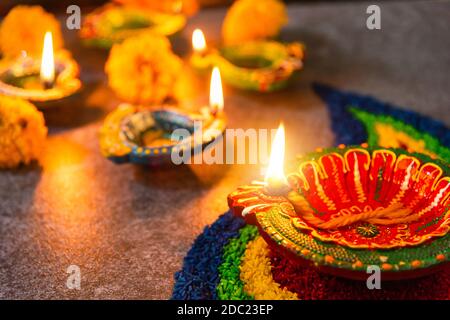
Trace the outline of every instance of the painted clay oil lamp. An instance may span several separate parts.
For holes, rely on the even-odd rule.
[[[171,36],[177,33],[183,29],[186,23],[186,18],[183,14],[179,13],[170,14],[157,12],[145,11],[135,8],[112,4],[107,4],[89,13],[85,18],[80,32],[80,36],[86,45],[103,48],[110,48],[115,43],[121,42],[125,39],[143,32],[150,32],[166,36]]]
[[[222,47],[218,49],[212,49],[207,47],[203,33],[199,29],[195,29],[192,37],[193,53],[190,60],[191,64],[195,69],[200,70],[210,69],[214,66],[218,66],[221,70],[224,81],[230,85],[241,89],[254,91],[267,92],[278,90],[286,86],[293,73],[302,68],[305,50],[303,45],[297,42],[286,44],[274,41],[260,41],[250,42],[238,45]]]
[[[207,145],[211,143],[221,136],[225,129],[226,123],[223,107],[223,95],[219,69],[215,68],[212,72],[210,94],[210,102],[209,106],[201,108],[199,112],[190,112],[174,106],[162,106],[155,108],[145,109],[129,104],[122,104],[106,118],[100,132],[100,143],[102,154],[108,159],[116,163],[131,163],[147,165],[158,165],[172,162],[171,152],[189,152],[193,155]],[[177,129],[184,129],[189,134],[179,139],[174,139],[173,132]]]
[[[282,178],[282,170],[269,172],[265,182],[240,187],[228,196],[228,203],[234,214],[241,216],[249,223],[257,225],[261,234],[271,247],[301,265],[314,265],[324,272],[353,279],[366,280],[368,266],[379,266],[383,280],[392,280],[418,277],[448,267],[450,236],[448,232],[450,228],[450,170],[447,164],[418,153],[411,154],[401,149],[369,149],[365,144],[361,146],[345,147],[317,151],[300,159],[297,170]],[[278,165],[282,164],[282,160],[278,159]]]
[[[60,101],[73,95],[81,89],[81,82],[78,77],[79,71],[78,64],[71,58],[70,53],[64,50],[53,53],[52,36],[48,31],[45,36],[42,57],[39,59],[27,56],[25,52],[19,59],[2,61],[0,64],[0,94],[16,97],[32,101],[39,108],[43,108],[57,104]]]

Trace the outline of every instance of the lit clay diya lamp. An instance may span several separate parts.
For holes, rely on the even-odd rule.
[[[53,50],[51,33],[47,32],[45,36],[42,58],[38,59],[24,55],[15,60],[5,60],[0,63],[0,94],[25,99],[33,102],[39,108],[43,108],[55,105],[62,100],[71,96],[80,90],[81,86],[81,82],[78,77],[79,71],[78,64],[71,58],[70,53],[64,50],[60,50],[54,54]]]
[[[95,10],[86,16],[80,31],[80,36],[87,45],[104,48],[109,48],[115,43],[121,42],[127,38],[134,36],[142,32],[152,32],[160,35],[169,36],[173,35],[182,30],[186,23],[186,17],[182,14],[170,14],[146,11],[119,5],[108,4]]]
[[[230,85],[241,89],[254,91],[267,92],[278,90],[286,86],[294,72],[301,69],[303,65],[304,51],[304,46],[300,43],[283,44],[275,41],[264,41],[250,42],[239,45],[223,47],[217,50],[207,48],[203,33],[198,29],[194,31],[192,39],[194,52],[190,60],[193,67],[199,70],[205,70],[217,65],[220,68],[224,81]]]
[[[128,104],[121,105],[107,117],[100,131],[100,143],[102,154],[110,160],[116,163],[130,163],[149,165],[158,165],[172,162],[172,153],[175,152],[179,155],[185,152],[193,151],[192,155],[202,151],[204,147],[220,137],[225,130],[226,122],[223,110],[223,97],[219,69],[214,69],[211,82],[210,106],[202,108],[199,112],[190,112],[171,106],[163,106],[147,110]],[[177,136],[174,131],[178,129],[182,130],[181,136]]]
[[[277,250],[301,265],[313,264],[326,273],[356,279],[367,280],[367,267],[376,265],[381,269],[383,281],[418,277],[448,266],[450,242],[450,215],[448,211],[450,204],[450,171],[448,165],[420,154],[410,154],[403,150],[369,149],[365,147],[344,147],[317,152],[301,159],[297,171],[287,175],[286,184],[269,180],[264,184],[255,182],[248,186],[240,187],[228,197],[229,206],[236,215],[243,216],[247,222],[257,225],[262,235],[273,250]]]

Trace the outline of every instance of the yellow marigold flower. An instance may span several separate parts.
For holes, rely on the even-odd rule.
[[[237,0],[229,9],[223,23],[222,30],[223,41],[227,45],[232,45],[250,41],[259,40],[277,36],[280,30],[287,22],[287,15],[286,8],[283,2],[276,0],[261,0],[257,1],[251,0]]]
[[[40,6],[30,6],[20,5],[15,7],[9,12],[0,25],[0,50],[6,57],[14,57],[20,54],[24,49],[30,55],[40,56],[42,52],[42,48],[45,34],[47,31],[51,31],[53,36],[53,48],[58,49],[63,47],[63,41],[60,24],[54,16],[46,11]]]
[[[137,7],[143,9],[157,11],[167,13],[183,13],[189,16],[194,15],[199,9],[199,4],[197,0],[135,0],[115,0],[115,2],[125,5],[130,6]]]
[[[140,104],[158,104],[173,96],[177,80],[182,68],[182,60],[172,52],[170,43],[166,37],[149,33],[144,33],[137,36],[127,39],[121,43],[113,46],[108,59],[106,63],[105,70],[108,76],[109,84],[119,97],[129,102]]]
[[[27,101],[15,98],[0,96],[0,168],[14,168],[21,164],[28,164],[39,157],[45,143],[47,134],[47,130],[42,113],[38,111],[34,105]]]

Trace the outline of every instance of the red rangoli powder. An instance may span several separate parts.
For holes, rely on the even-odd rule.
[[[300,299],[309,300],[321,299],[338,300],[399,300],[420,299],[433,300],[450,299],[450,267],[431,275],[426,277],[410,280],[389,281],[381,282],[381,289],[368,289],[365,281],[356,281],[332,276],[321,273],[313,267],[308,267],[300,266],[274,252],[270,252],[270,257],[272,265],[272,269],[273,279],[283,287],[293,292],[297,293]]]

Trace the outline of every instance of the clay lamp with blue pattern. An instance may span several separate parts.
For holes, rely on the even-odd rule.
[[[179,107],[167,105],[149,108],[128,104],[122,104],[106,118],[100,132],[100,144],[102,154],[108,159],[116,163],[131,163],[152,166],[166,164],[181,164],[185,160],[203,151],[205,147],[212,143],[222,135],[226,126],[221,79],[219,70],[215,68],[212,72],[210,94],[210,104],[196,112],[187,111]]]

